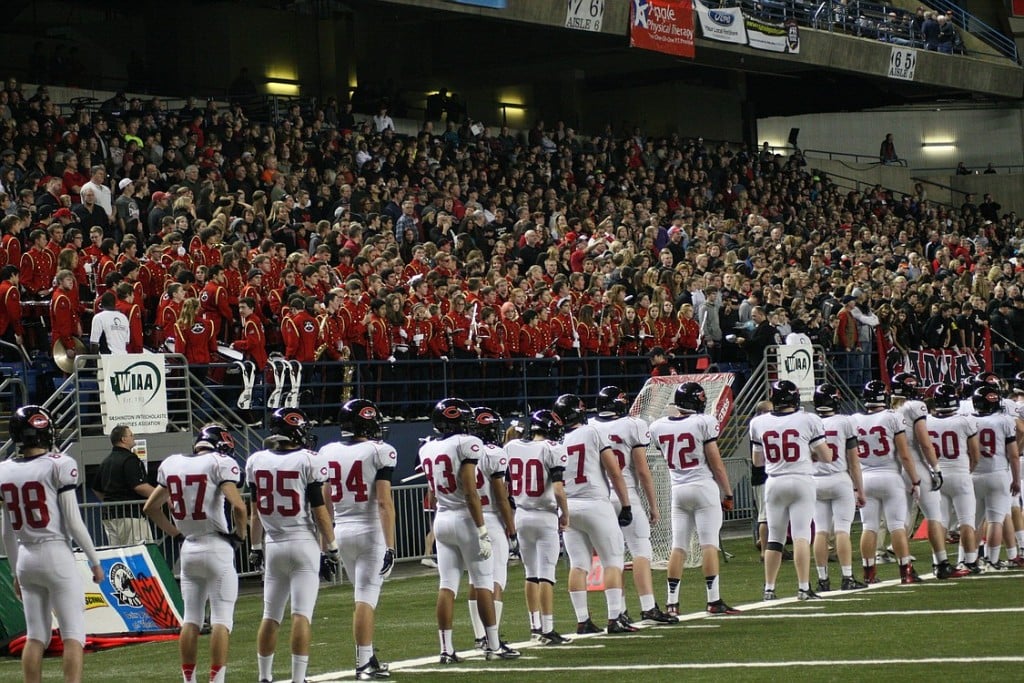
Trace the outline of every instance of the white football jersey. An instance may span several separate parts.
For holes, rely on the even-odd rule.
[[[505,444],[505,451],[508,459],[509,491],[518,509],[556,512],[558,508],[554,493],[554,483],[551,478],[552,472],[560,469],[564,472],[567,460],[564,450],[557,442],[543,440],[527,441],[516,439]]]
[[[336,522],[351,521],[364,521],[370,524],[379,524],[379,513],[377,505],[376,480],[382,477],[390,481],[390,476],[397,464],[397,451],[392,445],[382,441],[366,440],[348,443],[332,442],[322,447],[317,454],[318,462],[326,465],[333,515]]]
[[[825,429],[821,417],[801,410],[790,413],[767,413],[754,417],[750,422],[750,439],[752,444],[761,448],[764,455],[766,472],[770,477],[789,474],[804,474],[809,475],[813,473],[813,463],[811,459],[811,448],[819,441],[825,439]]]
[[[915,426],[919,420],[925,420],[928,416],[928,409],[924,402],[917,400],[908,400],[895,410],[903,422],[908,445],[911,452],[917,459],[920,464],[927,465],[915,434]]]
[[[601,462],[600,453],[611,444],[591,425],[583,424],[566,433],[563,440],[567,461],[564,484],[568,499],[608,500],[610,492],[609,485]]]
[[[419,457],[422,469],[437,501],[437,511],[456,510],[465,510],[467,506],[459,472],[463,463],[478,463],[482,456],[484,447],[482,442],[478,437],[470,435],[450,435],[450,436],[425,442],[419,449]]]
[[[892,410],[887,409],[869,413],[858,413],[852,416],[858,437],[858,456],[863,470],[900,472],[895,442],[896,436],[901,433],[906,434],[905,422]]]
[[[837,473],[844,473],[848,471],[847,452],[847,444],[850,439],[857,439],[856,429],[850,416],[838,414],[822,418],[825,429],[826,440],[833,457],[833,462],[814,462],[814,476],[826,476]]]
[[[930,415],[927,419],[928,432],[933,444],[940,467],[945,472],[956,472],[965,474],[969,472],[970,466],[967,443],[969,438],[978,434],[978,422],[976,417],[966,415],[955,414],[947,416]]]
[[[246,464],[246,480],[253,493],[253,500],[268,538],[275,542],[292,538],[304,538],[314,534],[315,527],[306,493],[308,486],[325,484],[328,474],[327,465],[317,462],[317,454],[305,449],[299,449],[283,453],[270,450],[261,450],[250,455]]]
[[[79,481],[78,465],[72,457],[61,453],[46,453],[30,459],[14,457],[0,462],[0,494],[3,504],[3,514],[7,517],[19,543],[23,545],[35,544],[48,541],[61,540],[70,543],[69,535],[65,532],[58,498],[63,491],[74,491]]]
[[[168,507],[175,524],[187,538],[218,533],[229,533],[225,511],[225,497],[220,487],[227,482],[238,484],[241,479],[241,472],[237,462],[233,458],[215,451],[210,451],[199,454],[173,454],[160,464],[157,475],[157,483],[168,491],[169,497]]]
[[[973,474],[985,474],[995,472],[1009,472],[1009,466],[1006,451],[1007,445],[1015,442],[1016,434],[1016,427],[1014,418],[1006,414],[998,413],[990,415],[976,416],[978,430],[980,457]]]
[[[595,428],[602,437],[603,441],[610,447],[615,455],[627,487],[635,489],[636,483],[631,454],[634,447],[641,446],[646,448],[650,442],[650,434],[647,423],[640,417],[624,416],[618,418],[605,420],[598,417],[591,418],[587,423]]]
[[[476,487],[484,513],[500,514],[493,495],[491,481],[493,477],[504,477],[507,470],[507,458],[505,450],[500,446],[485,443],[483,453],[477,465]]]
[[[973,415],[974,411],[973,402],[971,398],[961,399],[955,414],[960,415]]]
[[[679,416],[663,417],[655,421],[650,428],[650,437],[660,452],[665,457],[672,486],[697,482],[713,478],[711,470],[706,466],[705,445],[716,441],[718,437],[718,427],[715,418],[706,414],[691,414]]]

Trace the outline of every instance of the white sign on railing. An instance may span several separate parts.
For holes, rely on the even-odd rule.
[[[98,376],[101,386],[101,412],[105,434],[110,434],[116,425],[126,425],[138,434],[165,432],[168,421],[167,392],[165,380],[165,358],[164,354],[143,353],[139,354],[100,355]]]
[[[812,401],[815,387],[814,366],[814,347],[804,344],[789,344],[777,346],[778,360],[778,380],[790,380],[800,389],[801,401],[805,402]]]
[[[910,48],[894,46],[891,51],[887,77],[897,79],[914,81],[915,77],[915,73],[917,60],[917,50]]]
[[[564,28],[587,31],[599,32],[602,28],[605,5],[605,0],[567,0],[567,10]]]

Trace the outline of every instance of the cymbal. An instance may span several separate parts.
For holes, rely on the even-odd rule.
[[[82,341],[77,338],[73,338],[73,344],[71,349],[66,349],[63,341],[59,339],[55,341],[52,349],[52,353],[55,364],[61,371],[70,374],[74,371],[74,358],[79,355],[85,354],[86,350]]]

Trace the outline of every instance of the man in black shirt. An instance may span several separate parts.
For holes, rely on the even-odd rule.
[[[120,505],[107,505],[103,511],[103,525],[108,537],[108,544],[112,546],[122,546],[153,540],[149,523],[142,513],[142,502],[148,498],[154,487],[149,483],[144,462],[132,451],[135,444],[134,434],[129,426],[116,425],[111,433],[110,438],[113,449],[100,466],[97,485],[92,490],[105,503],[124,503]]]

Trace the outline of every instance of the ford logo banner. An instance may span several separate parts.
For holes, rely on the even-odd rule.
[[[733,14],[711,9],[709,9],[708,14],[711,20],[720,25],[726,27],[731,26],[734,21],[735,17]]]

